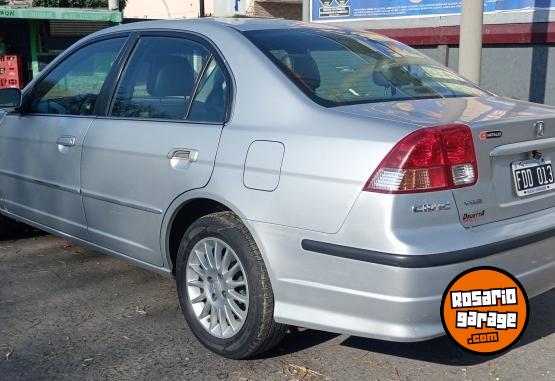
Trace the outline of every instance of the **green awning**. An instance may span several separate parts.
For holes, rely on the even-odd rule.
[[[69,20],[80,21],[98,21],[118,23],[122,22],[122,13],[118,11],[103,10],[95,9],[67,8],[45,8],[41,7],[23,8],[18,8],[0,7],[0,18],[29,19]]]

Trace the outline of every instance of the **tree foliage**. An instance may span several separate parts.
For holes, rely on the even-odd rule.
[[[108,8],[108,0],[33,0],[33,6],[40,7],[49,7],[72,8]],[[127,0],[119,0],[119,7],[121,11],[126,7]]]

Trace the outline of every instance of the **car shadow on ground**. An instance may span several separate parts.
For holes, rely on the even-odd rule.
[[[256,357],[258,359],[266,359],[291,354],[320,345],[341,335],[340,334],[294,327],[290,327],[289,331],[282,342],[275,348],[267,352],[261,354]]]
[[[10,232],[9,237],[0,237],[0,243],[5,242],[13,241],[21,239],[31,238],[43,236],[49,234],[45,232],[26,225],[20,225],[15,232]]]
[[[468,366],[483,363],[504,355],[503,353],[492,356],[475,355],[464,351],[450,341],[447,336],[437,338],[423,342],[411,343],[399,343],[355,337],[350,337],[343,341],[341,345],[372,352],[376,352],[438,364],[458,366]],[[531,317],[525,334],[515,347],[525,346],[555,332],[555,303],[555,288],[530,300]]]
[[[444,365],[461,366],[469,366],[483,363],[504,355],[503,353],[492,356],[475,355],[464,351],[457,346],[445,336],[423,342],[409,343],[401,343],[350,336],[339,345],[361,350]],[[530,300],[531,316],[525,336],[516,344],[516,348],[530,344],[544,337],[555,333],[555,303],[555,288]],[[316,330],[292,328],[283,341],[277,348],[261,355],[256,358],[263,359],[270,358],[294,353],[320,345],[341,335]]]

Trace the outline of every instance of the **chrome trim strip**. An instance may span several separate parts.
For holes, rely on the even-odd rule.
[[[196,162],[198,159],[199,152],[197,150],[185,148],[177,148],[173,149],[168,153],[167,158],[171,160],[180,160],[192,162]]]
[[[4,170],[0,170],[0,174],[17,179],[36,184],[52,188],[61,190],[67,192],[77,194],[81,194],[81,189],[75,187],[71,187],[67,186],[57,183],[44,180],[29,176],[19,174],[9,171]]]
[[[0,174],[17,179],[44,186],[87,197],[131,208],[155,214],[163,214],[162,210],[154,208],[144,205],[131,203],[90,192],[82,191],[82,189],[67,186],[52,182],[50,182],[36,178],[15,173],[10,171],[0,170]]]
[[[83,231],[87,231],[87,225],[79,223],[76,221],[72,221],[50,213],[32,208],[28,206],[8,200],[3,200],[5,207],[5,211],[12,212],[16,210],[23,210],[27,212],[32,213],[41,217],[56,221],[56,222],[72,226],[72,228],[80,229]]]
[[[113,198],[103,195],[87,191],[82,191],[82,196],[118,205],[138,210],[160,215],[164,212],[163,211],[146,205],[132,203]]]
[[[504,145],[494,148],[490,153],[490,157],[495,157],[506,156],[516,154],[523,153],[536,150],[541,150],[555,147],[555,138],[546,138],[548,139],[534,140],[521,142]]]
[[[201,125],[216,126],[221,126],[225,124],[222,122],[217,123],[213,122],[206,122],[189,120],[173,119],[153,118],[129,117],[107,116],[98,116],[94,118],[97,119],[102,120],[104,119],[118,121],[129,121],[150,122],[168,123],[191,124]]]

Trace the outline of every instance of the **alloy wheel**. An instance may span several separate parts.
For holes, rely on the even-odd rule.
[[[229,338],[237,334],[243,326],[247,317],[249,302],[249,290],[245,271],[238,257],[232,248],[219,238],[207,237],[200,240],[193,248],[187,260],[186,281],[189,302],[194,313],[201,325],[212,335],[217,338],[224,339]]]

